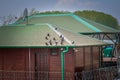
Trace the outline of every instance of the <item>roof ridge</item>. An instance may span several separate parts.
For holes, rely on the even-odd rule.
[[[52,16],[69,16],[73,13],[65,13],[61,14],[57,13],[59,14],[37,14],[29,16],[28,15],[28,19],[35,17],[39,17]],[[14,23],[12,24],[18,24],[25,21],[23,19],[19,19],[21,20],[17,21]]]
[[[38,14],[30,16],[29,15],[30,18],[35,17],[39,17],[52,16],[68,16],[72,14],[73,13],[65,13],[61,14],[57,13],[58,14]]]

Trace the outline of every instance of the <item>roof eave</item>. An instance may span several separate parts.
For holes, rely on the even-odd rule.
[[[55,46],[0,46],[0,48],[63,48],[67,47],[71,48],[82,47],[88,47],[92,46],[90,47],[96,46],[100,46],[113,45],[111,44],[96,44],[92,45],[67,45]]]

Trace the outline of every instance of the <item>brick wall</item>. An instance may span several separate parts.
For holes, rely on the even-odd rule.
[[[35,72],[35,70],[36,66],[34,65],[38,64],[39,68],[42,68],[40,67],[44,65],[39,64],[39,60],[42,60],[39,58],[43,58],[38,55],[37,54],[37,58],[35,55],[36,51],[38,54],[42,54],[47,53],[47,57],[44,58],[46,59],[48,64],[47,65],[48,69],[46,70],[50,72],[49,75],[49,77],[52,77],[57,75],[57,79],[58,77],[61,78],[61,56],[60,52],[61,54],[61,49],[59,48],[54,48],[58,50],[57,51],[58,55],[52,55],[51,52],[52,54],[51,48],[30,48],[32,49],[24,48],[1,48],[0,51],[0,70],[11,71],[28,71],[30,70]],[[74,73],[75,63],[75,55],[73,53],[73,49],[70,49],[68,53],[65,54],[65,72],[66,72],[65,76],[67,77],[71,77],[73,75],[68,74],[71,73],[73,74]],[[31,77],[35,77],[33,74]],[[26,77],[22,74],[23,76],[21,77]],[[29,77],[29,74],[28,75]]]
[[[26,56],[28,52],[27,53],[27,49],[15,49],[13,48],[9,49],[5,48],[7,49],[0,49],[0,56],[3,58],[0,58],[1,59],[3,60],[0,60],[1,61],[0,64],[2,61],[2,65],[1,64],[0,67],[1,65],[3,70],[5,70],[12,71],[10,70],[15,71],[17,70],[18,72],[20,69],[20,71],[24,70],[22,71],[26,70],[26,62],[27,64],[26,60]]]
[[[75,61],[76,65],[75,63],[76,69],[78,69],[78,71],[82,71],[83,69],[87,70],[91,69],[91,64],[92,66],[91,59],[93,58],[93,68],[98,68],[99,66],[99,47],[92,47],[92,58],[91,57],[91,48],[89,47],[86,47],[82,48],[77,48],[76,56],[75,60],[77,61]],[[79,70],[79,68],[80,68],[80,69]]]

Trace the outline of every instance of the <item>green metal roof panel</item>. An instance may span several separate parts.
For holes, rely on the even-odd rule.
[[[88,23],[94,26],[103,32],[120,32],[120,31],[115,29],[101,24],[93,21],[91,20],[86,19],[82,17],[80,18],[82,19]]]
[[[62,29],[58,29],[65,37],[66,35],[68,39],[72,41],[70,42],[74,42],[74,45],[77,46],[86,46],[99,45],[108,45],[109,43],[104,42],[100,40],[93,38],[92,38],[88,36],[83,35],[70,32]]]
[[[83,46],[100,45],[106,45],[106,43],[100,41],[95,39],[93,39],[89,37],[85,36],[70,32],[71,31],[64,30],[59,28],[56,30],[55,31],[55,27],[50,24],[46,23],[42,24],[36,24],[26,25],[26,26],[22,24],[18,25],[12,26],[1,27],[0,30],[0,47],[58,47],[71,46],[75,47],[76,46]],[[60,35],[64,36],[64,41],[62,45],[61,44],[61,40]],[[56,45],[54,40],[52,39],[55,38],[58,43],[57,45]],[[49,39],[46,39],[47,34],[49,33],[50,35],[50,37],[47,37]],[[50,39],[52,41],[52,45],[49,44]],[[72,44],[73,40],[75,43],[76,44]],[[46,45],[46,41],[48,44],[50,45]]]
[[[54,36],[56,39],[57,41],[58,39],[58,43],[59,42],[57,46],[61,46],[60,43],[60,40],[58,35],[51,29],[46,25],[35,25],[33,26],[18,26],[20,27],[15,26],[9,27],[11,26],[5,27],[1,27],[0,30],[0,46],[46,46],[45,42],[46,43],[47,42],[48,44],[49,40],[53,40]],[[48,40],[45,39],[45,38],[48,33],[50,34],[50,36]],[[62,46],[66,45],[67,45],[69,44],[65,41],[63,45]],[[55,43],[52,43],[52,46],[55,46]]]
[[[81,33],[91,33],[106,32],[118,32],[120,31],[111,28],[107,26],[105,26],[101,24],[99,24],[95,22],[89,20],[81,17],[79,17],[73,14],[44,14],[40,15],[34,15],[29,17],[29,24],[34,24],[43,23],[47,23],[51,24],[56,27],[63,28],[70,31],[78,33],[78,32]]]
[[[77,33],[78,32],[95,32],[95,30],[89,27],[88,27],[82,23],[81,23],[73,17],[69,15],[67,16],[68,15],[64,16],[51,16],[37,17],[33,17],[29,19],[29,23],[31,24],[44,23],[48,23],[53,25],[54,26],[62,28],[69,30],[70,30]]]
[[[85,25],[91,29],[92,29],[96,32],[101,32],[101,30],[90,24],[83,20],[78,16],[76,15],[72,15],[72,17],[73,17],[81,23]]]
[[[76,46],[83,46],[100,45],[105,45],[108,43],[105,43],[96,39],[90,38],[90,37],[78,34],[79,32],[82,33],[91,33],[109,31],[111,32],[115,30],[111,29],[110,29],[106,27],[96,23],[93,24],[93,22],[88,22],[86,19],[80,18],[77,16],[73,14],[51,14],[47,15],[34,15],[29,17],[29,23],[27,26],[24,21],[20,20],[22,21],[17,22],[14,24],[1,27],[0,28],[0,47],[35,47],[53,47]],[[60,35],[64,35],[64,37],[65,39],[63,44],[61,46],[61,40]],[[52,36],[50,38],[49,36],[47,40],[45,37],[46,37],[48,33]],[[57,41],[57,46],[53,39],[54,37]],[[49,41],[52,40],[52,45],[49,44]],[[58,30],[55,30],[55,28],[58,28]],[[76,43],[72,44],[74,40],[74,42]],[[45,44],[48,43],[49,45]],[[19,23],[21,24],[18,24]]]

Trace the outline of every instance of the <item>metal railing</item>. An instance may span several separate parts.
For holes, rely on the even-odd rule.
[[[117,74],[117,67],[116,66],[114,67],[107,67],[94,70],[88,71],[83,71],[82,74],[82,80],[114,80],[116,78]]]
[[[37,71],[39,72],[31,71],[5,71],[1,70],[0,73],[0,80],[61,80],[61,72],[45,72]],[[94,70],[79,72],[72,73],[68,72],[65,73],[65,80],[114,80],[116,78],[117,74],[117,68],[115,67],[104,67],[106,68],[102,68]]]
[[[43,72],[39,71],[41,72],[37,71],[39,72],[31,71],[5,71],[1,70],[0,73],[0,80],[61,80],[61,72]],[[65,75],[65,80],[74,80],[74,75],[69,72],[66,72]]]

